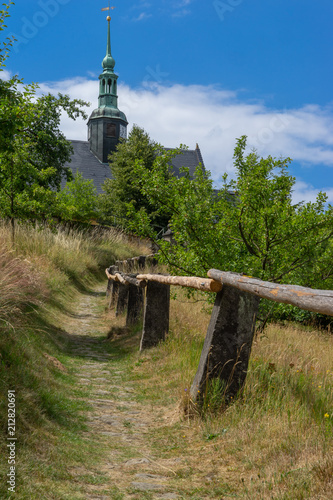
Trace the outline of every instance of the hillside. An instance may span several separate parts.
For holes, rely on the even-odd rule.
[[[56,231],[20,226],[14,249],[6,228],[0,230],[2,246],[0,269],[1,288],[0,311],[2,321],[0,380],[2,395],[0,413],[2,429],[1,443],[2,457],[8,456],[6,439],[8,390],[15,390],[16,420],[16,494],[10,496],[3,481],[0,487],[0,498],[91,499],[220,499],[224,498],[265,499],[331,499],[333,469],[332,452],[333,344],[330,332],[297,327],[293,325],[271,326],[255,340],[246,386],[241,397],[222,412],[215,394],[206,401],[204,414],[188,415],[188,391],[196,370],[210,314],[210,308],[199,294],[189,299],[179,291],[172,298],[170,332],[166,343],[139,354],[140,325],[128,331],[124,326],[124,317],[115,317],[114,310],[105,310],[106,279],[102,271],[116,260],[140,254],[146,251],[115,233],[82,233],[68,230]],[[2,477],[6,476],[9,466],[6,460],[0,460]]]

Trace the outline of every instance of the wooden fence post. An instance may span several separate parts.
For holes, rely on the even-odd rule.
[[[138,261],[138,266],[140,269],[144,269],[146,262],[146,256],[139,256]]]
[[[128,304],[127,309],[126,326],[130,326],[138,322],[142,318],[143,314],[143,289],[137,286],[130,284],[128,288]]]
[[[117,283],[112,280],[108,280],[106,295],[108,302],[108,308],[110,309],[112,306],[116,301],[117,296],[118,292],[118,283]],[[114,273],[118,271],[118,266],[109,266],[108,271],[111,275],[116,274]]]
[[[140,347],[140,351],[157,345],[160,341],[164,340],[169,328],[170,291],[170,287],[171,286],[155,282],[149,281],[146,290],[146,298],[144,312],[143,329]]]
[[[234,397],[243,386],[245,381],[254,333],[256,316],[260,299],[248,293],[240,291],[228,285],[223,285],[222,290],[217,295],[201,356],[198,369],[191,387],[191,397],[192,401],[202,402],[209,380],[219,378],[224,388],[224,394],[227,400],[232,396]]]
[[[118,287],[118,293],[116,309],[115,313],[116,317],[123,313],[125,310],[127,306],[128,300],[128,293],[129,287],[120,283],[117,283]]]
[[[126,272],[131,272],[133,270],[134,266],[134,262],[132,258],[128,258],[130,259],[127,259],[126,264]]]

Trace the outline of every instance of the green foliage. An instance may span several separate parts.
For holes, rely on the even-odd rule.
[[[230,181],[224,176],[222,190],[215,192],[208,172],[201,165],[197,168],[193,179],[185,169],[185,176],[179,179],[172,175],[166,180],[165,173],[167,162],[161,156],[155,159],[152,170],[148,173],[140,161],[136,161],[135,172],[142,191],[150,203],[171,214],[170,223],[176,244],[172,245],[164,241],[159,241],[159,259],[170,268],[182,273],[205,276],[208,269],[213,268],[242,273],[271,281],[284,282],[321,287],[331,286],[333,271],[331,267],[331,241],[333,233],[333,213],[331,205],[326,209],[326,196],[321,192],[314,203],[292,204],[292,190],[295,180],[286,170],[291,159],[260,158],[255,151],[245,156],[246,137],[242,136],[237,142],[234,155],[236,178]],[[141,233],[156,239],[157,233],[153,230],[149,213],[141,208],[140,212],[132,213],[133,227],[138,227]]]
[[[5,41],[1,42],[0,49],[0,71],[2,67],[6,65],[4,63],[6,59],[7,59],[10,48],[11,47],[13,43],[13,39],[8,37],[7,37]],[[9,16],[9,10],[10,6],[15,4],[14,3],[10,1],[7,3],[2,3],[2,8],[0,11],[0,32],[4,30],[7,26],[6,27],[5,21]]]
[[[65,111],[73,119],[81,115],[85,116],[80,107],[87,104],[80,100],[71,101],[68,96],[60,94],[56,97],[49,94],[34,99],[37,88],[34,84],[23,87],[23,91],[18,89],[19,81],[14,77],[7,82],[3,82],[3,87],[7,90],[1,95],[0,108],[0,123],[1,130],[6,129],[0,147],[0,204],[2,215],[11,219],[31,217],[35,218],[46,217],[51,214],[56,200],[55,190],[59,189],[62,177],[70,179],[71,175],[70,168],[63,166],[69,159],[73,148],[59,129],[61,112]]]
[[[162,210],[156,211],[156,207],[143,192],[138,184],[133,170],[135,162],[139,161],[148,174],[152,170],[156,156],[162,154],[162,148],[156,143],[152,141],[147,133],[141,128],[134,125],[127,141],[120,142],[117,147],[117,151],[110,155],[110,166],[112,173],[112,180],[107,180],[103,187],[106,194],[102,196],[102,211],[105,218],[111,220],[112,223],[123,227],[129,227],[132,211],[138,212],[142,209],[150,215],[151,223],[158,231],[167,225],[168,217]],[[168,171],[164,169],[164,176]]]
[[[88,222],[93,219],[98,219],[99,215],[98,204],[98,198],[97,191],[92,180],[85,180],[81,173],[77,172],[75,175],[73,180],[67,182],[65,187],[57,193],[57,203],[60,216],[62,220],[74,220],[82,222]]]
[[[70,118],[75,119],[80,116],[86,118],[86,114],[81,110],[81,106],[89,104],[81,100],[70,100],[69,96],[60,94],[56,97],[49,94],[35,98],[38,86],[33,84],[23,86],[22,80],[14,76],[8,80],[0,79],[0,208],[2,217],[9,217],[13,222],[15,218],[45,218],[52,214],[56,200],[56,192],[60,187],[62,178],[71,179],[71,170],[63,165],[70,160],[72,149],[71,145],[59,129],[61,115],[64,111]],[[9,40],[0,46],[0,69],[3,67],[13,40]],[[0,32],[5,28],[4,19],[9,16],[8,9],[12,3],[8,2],[0,13]]]

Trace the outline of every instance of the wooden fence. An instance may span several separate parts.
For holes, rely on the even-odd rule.
[[[318,290],[292,285],[281,285],[238,274],[212,269],[208,272],[208,278],[176,276],[153,274],[128,273],[135,265],[143,269],[146,263],[156,265],[153,256],[141,257],[120,261],[106,270],[108,281],[107,295],[109,299],[109,307],[114,306],[116,316],[127,310],[126,325],[129,326],[143,319],[143,326],[140,347],[140,351],[155,346],[165,339],[169,329],[170,285],[188,287],[210,293],[217,293],[197,372],[191,387],[191,400],[199,403],[210,379],[219,378],[226,389],[225,393],[227,398],[234,397],[244,384],[248,366],[260,298],[290,304],[311,311],[333,316],[333,291]]]

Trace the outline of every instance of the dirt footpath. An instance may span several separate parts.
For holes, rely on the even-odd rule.
[[[102,484],[87,484],[85,494],[86,499],[180,499],[173,484],[176,474],[172,468],[181,466],[182,458],[164,460],[156,458],[149,447],[147,438],[151,429],[163,424],[165,426],[167,416],[164,410],[138,400],[133,383],[126,381],[126,355],[116,352],[107,352],[105,338],[110,330],[112,319],[112,313],[104,313],[105,301],[105,287],[100,286],[95,292],[85,295],[80,295],[81,299],[66,326],[70,339],[70,350],[74,357],[81,360],[77,374],[77,389],[89,390],[90,396],[88,402],[92,408],[89,412],[88,435],[96,440],[96,445],[102,450],[100,463],[94,465],[90,470],[85,467],[78,467],[70,470],[72,475],[93,477],[96,470],[104,475]]]

